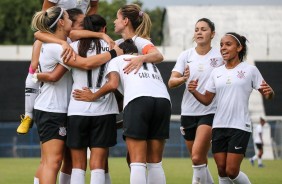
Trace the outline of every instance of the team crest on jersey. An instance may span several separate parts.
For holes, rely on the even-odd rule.
[[[238,71],[237,77],[241,79],[244,78],[245,78],[245,72],[241,70],[242,71]]]
[[[59,135],[62,136],[66,136],[67,133],[66,128],[67,127],[60,127],[59,130]]]
[[[210,61],[211,61],[210,64],[212,67],[217,67],[218,63],[218,59],[216,58],[211,58]]]
[[[187,64],[193,62],[188,60],[186,62]]]

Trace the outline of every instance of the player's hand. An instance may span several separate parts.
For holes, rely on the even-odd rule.
[[[72,47],[66,42],[63,42],[62,45],[63,51],[61,55],[63,61],[66,62],[70,60],[72,58],[74,58],[75,61],[75,56],[76,56],[75,52],[74,52]]]
[[[189,65],[186,65],[182,78],[183,78],[184,82],[186,82],[190,76],[190,72]]]
[[[188,90],[190,93],[194,93],[195,92],[197,87],[198,87],[198,79],[196,80],[191,80],[188,85]]]
[[[85,101],[90,102],[95,100],[93,96],[93,94],[91,90],[89,88],[86,87],[82,88],[82,90],[76,89],[75,89],[72,94],[75,100],[81,101]]]
[[[260,85],[260,90],[265,97],[268,98],[272,98],[274,96],[274,92],[272,88],[263,80],[261,86]]]
[[[123,59],[129,63],[124,67],[123,72],[124,70],[124,73],[128,74],[133,71],[134,71],[134,74],[136,74],[142,66],[144,61],[143,62],[143,58],[140,54],[140,56],[129,58],[125,58]]]
[[[103,34],[102,38],[104,41],[108,43],[110,51],[112,49],[113,49],[116,44],[107,34]]]

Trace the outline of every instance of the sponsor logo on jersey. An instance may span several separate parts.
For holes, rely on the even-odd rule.
[[[237,77],[241,79],[245,78],[245,72],[241,70],[242,71],[238,71]]]
[[[211,58],[210,61],[210,66],[215,67],[219,66],[218,65],[218,59],[216,58]]]

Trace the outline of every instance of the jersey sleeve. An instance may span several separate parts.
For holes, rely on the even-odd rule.
[[[252,75],[252,87],[257,90],[260,88],[260,84],[261,85],[263,80],[264,80],[261,74],[256,66],[253,66]]]
[[[62,47],[60,46],[62,45],[56,44],[55,43],[52,49],[53,53],[52,51],[52,57],[57,61],[59,62],[57,63],[63,66],[68,70],[72,70],[70,69],[72,68],[64,64],[63,60],[62,59],[61,55],[63,51]]]
[[[215,84],[214,77],[216,69],[214,69],[211,74],[205,86],[205,89],[210,92],[212,93],[216,93],[216,89]]]
[[[118,64],[120,57],[117,57],[109,61],[106,73],[107,76],[109,73],[114,71],[119,73],[119,69]]]
[[[185,69],[185,60],[187,59],[186,56],[187,56],[186,52],[182,52],[177,59],[176,63],[173,69],[172,70],[172,71],[177,72],[181,74],[183,74],[183,73]]]

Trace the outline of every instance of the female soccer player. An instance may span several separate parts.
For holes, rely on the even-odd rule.
[[[247,175],[240,171],[240,165],[244,157],[244,156],[252,129],[249,115],[248,104],[250,95],[253,89],[259,90],[262,95],[267,99],[271,99],[274,95],[272,88],[265,82],[258,69],[244,61],[247,53],[246,38],[236,33],[228,32],[222,38],[220,44],[221,55],[226,63],[224,65],[214,69],[211,74],[205,88],[206,90],[203,94],[196,90],[198,86],[198,79],[191,80],[188,86],[189,92],[193,94],[195,98],[205,105],[209,105],[216,95],[216,103],[217,107],[213,123],[212,136],[212,150],[217,167],[219,176],[219,184],[226,184],[231,183],[240,184],[246,184],[250,183]]]
[[[193,166],[193,174],[192,183],[205,183],[210,184],[214,182],[207,166],[207,154],[210,147],[212,124],[216,107],[214,100],[209,106],[205,106],[199,102],[197,100],[186,88],[183,95],[181,110],[181,125],[180,130],[185,140],[186,145],[191,156]],[[167,85],[171,88],[177,87],[183,84],[188,85],[189,81],[198,79],[200,84],[197,90],[204,93],[204,87],[213,69],[223,64],[223,60],[218,49],[212,47],[211,44],[213,38],[215,34],[215,26],[213,22],[206,18],[200,18],[195,25],[194,40],[197,44],[195,48],[191,48],[181,53],[177,60],[175,67],[173,68],[171,76]]]

